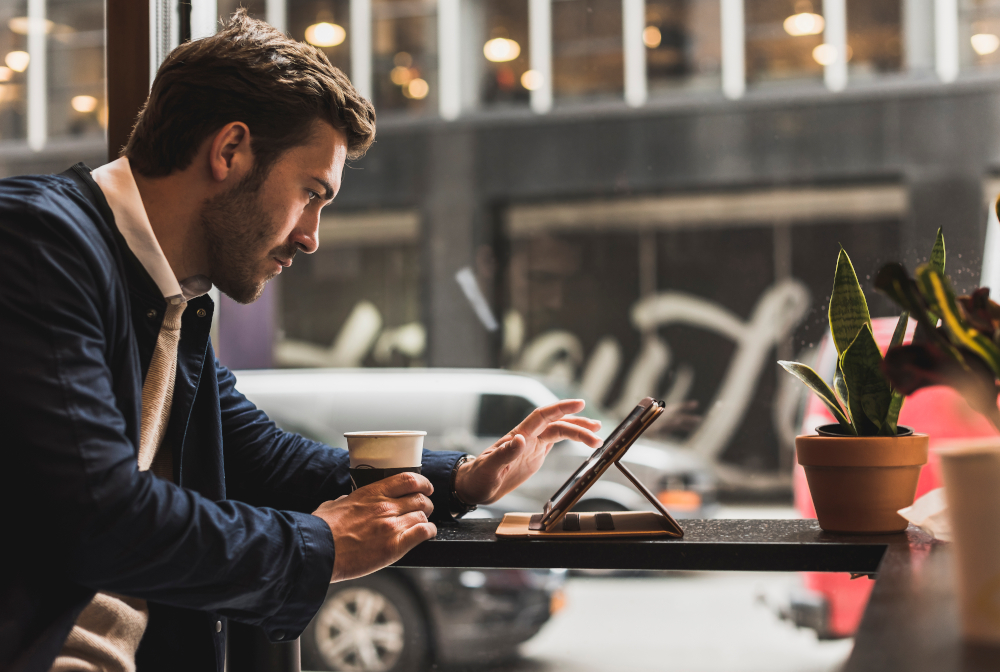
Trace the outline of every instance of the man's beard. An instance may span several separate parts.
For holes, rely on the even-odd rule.
[[[210,268],[210,279],[219,290],[238,303],[249,304],[259,298],[267,281],[277,275],[277,271],[261,270],[262,266],[271,262],[273,256],[289,261],[298,249],[292,243],[268,250],[264,247],[278,227],[267,215],[260,200],[259,189],[263,182],[258,175],[251,173],[230,190],[206,200],[201,210],[201,224],[206,243]]]

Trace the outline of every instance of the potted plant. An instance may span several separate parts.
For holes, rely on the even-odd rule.
[[[873,335],[867,302],[848,255],[842,247],[838,258],[828,312],[831,337],[839,355],[832,388],[808,365],[781,360],[780,365],[801,380],[821,398],[838,422],[817,428],[817,435],[796,437],[797,461],[803,466],[821,528],[828,532],[851,533],[885,533],[905,530],[909,523],[896,512],[912,504],[921,468],[927,461],[928,437],[896,424],[905,395],[893,387],[883,370],[883,357]],[[944,240],[939,229],[929,264],[943,273],[945,258]],[[889,348],[901,344],[906,331],[909,315],[905,310],[899,317]]]

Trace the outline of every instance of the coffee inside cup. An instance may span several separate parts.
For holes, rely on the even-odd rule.
[[[421,473],[423,439],[427,432],[420,431],[368,431],[345,433],[350,459],[350,472],[355,488],[362,487],[392,475],[405,472]]]

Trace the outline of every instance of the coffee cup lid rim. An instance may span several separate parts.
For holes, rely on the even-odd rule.
[[[408,436],[427,436],[427,431],[409,430],[387,430],[383,431],[368,431],[348,432],[344,434],[345,437],[354,438],[375,438],[379,437]]]

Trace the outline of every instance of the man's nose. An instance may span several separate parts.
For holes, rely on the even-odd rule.
[[[319,215],[304,216],[292,234],[292,241],[298,249],[307,254],[312,254],[318,249],[319,241]]]

